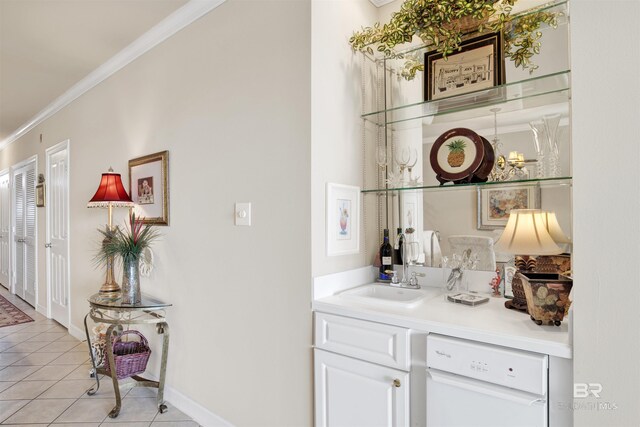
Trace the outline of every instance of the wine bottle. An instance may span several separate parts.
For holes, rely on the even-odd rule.
[[[405,238],[402,232],[402,228],[397,228],[397,232],[396,237],[394,248],[394,263],[397,265],[403,265],[403,255],[402,251],[403,251],[404,240]]]
[[[381,264],[379,272],[379,278],[383,280],[390,280],[390,275],[386,273],[386,270],[393,270],[392,260],[393,254],[393,249],[389,241],[389,230],[384,228],[384,236],[383,243],[380,248],[380,254]]]

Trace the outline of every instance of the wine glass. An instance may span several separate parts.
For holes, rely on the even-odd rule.
[[[388,165],[387,148],[385,145],[379,145],[377,146],[376,155],[376,161],[379,167],[384,170],[387,166]]]
[[[415,157],[414,161],[411,164],[407,164],[407,168],[409,175],[409,180],[411,181],[413,180],[412,176],[412,172],[413,166],[414,168],[417,163],[418,158],[418,154],[417,149],[413,148],[410,153],[410,159],[411,159],[412,155],[412,153]],[[411,160],[409,160],[409,163]]]
[[[398,165],[400,169],[400,173],[401,181],[403,181],[404,175],[404,170],[406,169],[409,162],[411,158],[411,154],[409,148],[410,147],[403,147],[399,154],[396,157],[396,162]]]

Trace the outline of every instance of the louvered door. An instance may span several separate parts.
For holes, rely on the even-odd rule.
[[[10,275],[11,270],[10,243],[11,209],[10,184],[10,173],[7,171],[0,175],[0,284],[6,288],[10,288],[11,284]]]
[[[36,166],[35,160],[15,169],[13,173],[14,191],[14,246],[13,250],[14,256],[14,293],[35,307],[36,299],[36,211],[35,200]]]

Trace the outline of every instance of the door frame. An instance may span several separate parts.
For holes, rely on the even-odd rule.
[[[45,182],[50,182],[50,157],[60,151],[66,149],[67,151],[67,164],[66,183],[68,194],[70,196],[70,139],[67,139],[45,150]],[[69,296],[67,304],[67,323],[71,328],[71,296],[70,291],[71,285],[70,244],[71,233],[70,228],[70,197],[67,197],[66,209],[67,215],[66,221],[68,237],[67,238],[67,271],[68,275],[67,286],[67,295]],[[47,293],[46,314],[47,318],[51,319],[51,301],[50,258],[48,252],[45,251],[46,263],[46,267],[45,271],[46,277],[46,289]],[[51,241],[50,236],[51,224],[50,226],[51,214],[50,191],[45,191],[45,243]]]
[[[7,174],[9,181],[9,232],[8,236],[9,242],[8,246],[9,250],[9,260],[8,273],[9,283],[5,285],[7,285],[7,289],[12,293],[13,285],[13,182],[11,166],[0,171],[0,176]]]
[[[15,164],[10,167],[11,202],[11,229],[10,233],[11,245],[11,287],[10,292],[15,295],[15,283],[16,279],[15,274],[15,243],[14,239],[15,235],[15,196],[14,175],[16,170],[33,163],[37,182],[38,170],[38,155],[33,155],[22,161]],[[39,286],[38,273],[38,263],[39,259],[38,242],[38,211],[36,207],[35,216],[34,242],[35,254],[35,286],[34,293],[35,299],[34,304],[34,308],[37,308],[38,304],[38,290]],[[20,295],[20,299],[24,299],[24,295]]]

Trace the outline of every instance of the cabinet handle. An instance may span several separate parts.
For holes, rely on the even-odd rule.
[[[394,379],[393,381],[393,385],[397,388],[401,387],[401,383],[399,379]]]

